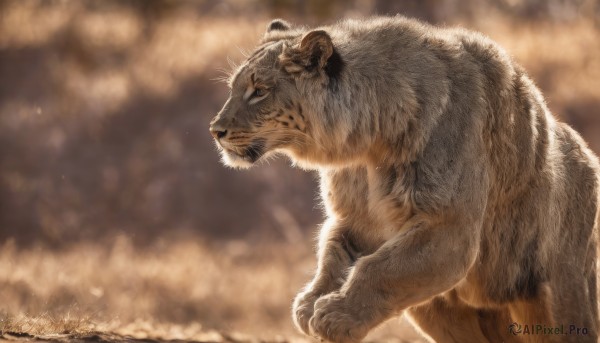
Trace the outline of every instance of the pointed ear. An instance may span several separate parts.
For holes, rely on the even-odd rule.
[[[267,26],[266,34],[267,33],[269,33],[273,31],[287,31],[291,29],[291,25],[287,22],[281,19],[273,19]]]
[[[312,31],[305,35],[302,39],[300,45],[300,50],[303,50],[313,58],[318,59],[319,67],[324,67],[327,61],[333,52],[333,45],[330,37],[325,31],[321,30]]]
[[[280,61],[285,70],[291,73],[295,73],[303,71],[310,72],[318,72],[326,66],[328,60],[334,52],[333,44],[329,35],[324,30],[316,30],[308,33],[302,38],[300,44],[296,47],[289,47],[280,57]]]

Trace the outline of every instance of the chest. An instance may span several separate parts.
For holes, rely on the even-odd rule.
[[[382,168],[356,167],[328,172],[321,176],[321,192],[328,215],[343,219],[357,231],[361,232],[377,241],[384,242],[398,233],[413,214],[412,207],[410,203],[409,189],[404,186],[401,171],[394,168]]]
[[[367,177],[368,189],[367,204],[368,210],[376,223],[383,229],[382,234],[388,236],[392,236],[402,230],[404,226],[414,214],[411,198],[412,185],[409,181],[405,179],[406,175],[404,169],[394,166],[375,166],[373,167],[367,167]]]

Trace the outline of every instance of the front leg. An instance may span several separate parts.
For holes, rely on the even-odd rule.
[[[318,260],[318,266],[317,271],[312,281],[297,295],[293,304],[293,317],[296,327],[308,335],[309,331],[308,321],[313,315],[315,301],[321,296],[337,290],[343,285],[347,277],[347,272],[356,260],[358,253],[352,242],[350,230],[342,224],[333,220],[328,220],[324,225],[321,231],[321,238],[319,243]]]
[[[390,317],[401,313],[404,309],[418,304],[434,296],[450,289],[466,276],[467,271],[474,261],[477,252],[479,229],[476,225],[450,225],[440,226],[421,223],[399,234],[384,244],[374,253],[359,259],[344,284],[339,291],[322,297],[315,303],[313,316],[308,323],[313,334],[332,342],[359,342],[370,330]]]

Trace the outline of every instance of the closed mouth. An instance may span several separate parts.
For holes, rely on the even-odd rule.
[[[256,139],[245,148],[241,149],[241,151],[236,150],[226,147],[222,146],[224,150],[231,154],[236,156],[250,163],[254,163],[260,159],[264,155],[265,151],[265,139]]]
[[[257,161],[263,156],[265,149],[265,143],[263,139],[256,139],[245,149],[243,158],[247,160],[249,162],[253,163]]]

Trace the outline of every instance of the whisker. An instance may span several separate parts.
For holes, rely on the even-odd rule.
[[[238,45],[235,45],[235,46],[238,50],[244,57],[246,59],[248,59],[250,55],[250,52],[248,50],[240,48]]]
[[[218,72],[222,74],[222,75],[216,77],[210,80],[212,81],[223,82],[228,84],[230,81],[233,75],[233,71],[225,69],[226,68],[218,68],[217,71]]]
[[[209,80],[214,81],[218,83],[229,83],[230,78],[228,77],[216,77]]]
[[[232,70],[236,70],[239,66],[239,64],[235,62],[228,56],[227,57],[227,61],[229,65]]]

